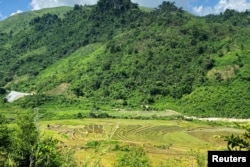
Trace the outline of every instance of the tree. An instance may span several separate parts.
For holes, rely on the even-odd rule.
[[[16,141],[17,141],[15,145],[15,154],[16,160],[20,166],[34,166],[32,165],[34,162],[34,155],[35,149],[38,144],[39,140],[39,133],[36,125],[34,121],[35,116],[34,115],[33,113],[28,113],[30,114],[22,114],[20,115],[17,123],[18,127],[18,129]]]
[[[159,5],[159,9],[162,13],[167,12],[176,11],[179,9],[175,6],[175,2],[171,2],[163,1],[161,5]]]
[[[237,124],[236,124],[238,127],[243,129],[246,131],[241,135],[236,135],[232,134],[228,136],[222,136],[222,139],[223,137],[226,142],[227,140],[227,147],[229,151],[250,151],[250,126],[249,124],[244,126]]]
[[[70,150],[61,150],[57,148],[59,141],[51,137],[47,137],[41,136],[39,130],[39,126],[35,116],[33,112],[29,112],[24,114],[20,114],[17,120],[17,127],[11,131],[9,129],[4,123],[6,122],[5,118],[0,114],[0,149],[3,159],[5,166],[26,167],[41,167],[39,166],[48,167],[59,167],[63,166],[72,167],[76,166],[76,164],[73,156],[73,152]]]
[[[142,148],[138,147],[134,148],[132,148],[127,152],[125,153],[117,159],[115,166],[116,167],[150,167],[152,166],[150,161],[146,153]]]
[[[0,87],[0,95],[4,95],[6,92],[6,90],[5,89]]]
[[[119,14],[127,11],[132,8],[136,8],[137,10],[138,6],[137,5],[133,3],[129,0],[99,0],[97,3],[97,11],[101,12],[101,13],[105,12],[110,11],[116,14]]]
[[[81,10],[82,9],[82,5],[76,4],[75,3],[73,10]]]
[[[6,152],[9,147],[11,143],[10,139],[11,135],[11,131],[8,128],[6,124],[7,123],[6,119],[4,115],[0,113],[0,154],[1,156],[2,152]]]

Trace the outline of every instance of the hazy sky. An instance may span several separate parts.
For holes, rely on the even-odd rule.
[[[43,8],[53,7],[60,6],[72,6],[75,4],[94,4],[98,1],[96,0],[0,0],[0,20],[1,20],[10,16],[14,14],[26,11],[42,9]],[[200,15],[201,16],[209,14],[219,14],[220,12],[224,12],[227,9],[234,9],[240,11],[245,11],[246,9],[250,9],[250,0],[175,0],[177,6],[179,7],[183,7],[183,9],[188,11],[196,15]],[[141,6],[152,7],[156,7],[160,5],[163,1],[164,0],[130,0],[133,2],[137,3]]]

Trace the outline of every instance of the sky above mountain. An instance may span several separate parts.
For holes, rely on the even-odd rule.
[[[75,4],[96,4],[97,0],[0,0],[0,20],[1,20],[15,14],[27,11],[36,10],[44,8],[47,8],[61,6],[72,6]],[[183,7],[183,9],[188,11],[196,15],[203,16],[209,14],[218,14],[225,11],[227,9],[234,9],[240,11],[245,11],[246,9],[250,9],[250,0],[175,0],[177,6],[179,7]],[[154,8],[160,5],[164,0],[130,0],[133,2],[137,3],[141,6],[149,7],[153,7]]]

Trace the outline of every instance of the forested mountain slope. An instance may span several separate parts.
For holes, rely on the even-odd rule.
[[[33,92],[37,94],[18,101],[16,105],[24,107],[33,107],[51,104],[61,106],[81,106],[85,104],[96,108],[100,108],[108,106],[112,108],[127,108],[134,109],[145,105],[147,109],[158,110],[173,109],[188,114],[201,116],[250,117],[250,48],[250,28],[250,15],[248,11],[240,13],[230,9],[220,15],[211,15],[204,17],[194,16],[176,7],[172,2],[164,2],[155,10],[144,11],[129,0],[118,0],[114,3],[107,0],[100,0],[95,6],[83,6],[75,5],[73,10],[69,11],[62,17],[52,13],[30,19],[28,27],[15,34],[0,29],[0,86],[5,88],[28,92]]]

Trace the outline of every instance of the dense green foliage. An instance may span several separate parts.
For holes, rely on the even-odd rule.
[[[227,147],[229,151],[250,151],[250,128],[249,124],[243,125],[239,125],[237,124],[238,127],[244,129],[245,131],[244,133],[240,135],[236,135],[232,134],[228,136],[223,136],[224,140],[227,141]]]
[[[0,114],[0,166],[13,167],[20,167],[27,166],[34,167],[41,166],[52,167],[67,166],[72,167],[76,165],[72,152],[63,150],[58,148],[59,141],[50,137],[42,136],[39,130],[39,126],[38,121],[36,117],[33,113],[34,112],[30,112],[25,114],[20,114],[17,120],[17,126],[15,127],[10,126],[2,114]]]
[[[127,152],[121,155],[117,160],[116,164],[113,166],[118,167],[150,167],[152,166],[148,157],[144,150],[141,148],[132,148]]]
[[[54,13],[48,13],[31,19],[27,27],[17,32],[5,32],[1,30],[0,39],[0,86],[21,91],[36,92],[36,96],[28,97],[17,103],[26,108],[48,105],[59,105],[63,107],[72,105],[81,107],[85,104],[90,108],[101,108],[107,106],[115,108],[138,108],[158,110],[174,109],[187,114],[202,116],[239,117],[249,118],[250,98],[250,64],[249,50],[250,42],[247,37],[250,33],[249,27],[250,21],[248,11],[241,13],[231,10],[226,10],[222,15],[209,15],[205,17],[196,17],[175,6],[173,2],[163,2],[157,9],[144,11],[129,0],[117,0],[113,1],[101,0],[96,5],[90,6],[76,5],[62,17]]]

